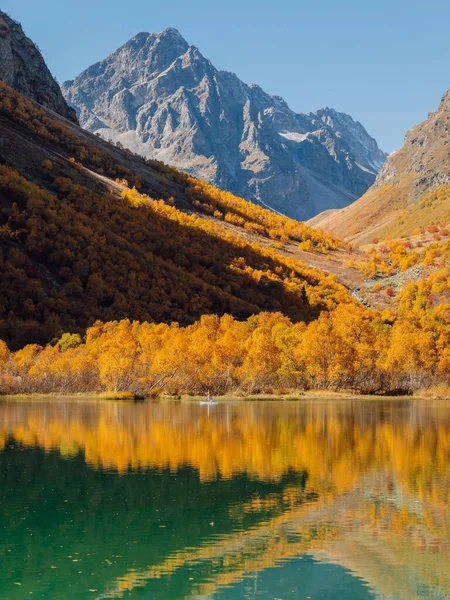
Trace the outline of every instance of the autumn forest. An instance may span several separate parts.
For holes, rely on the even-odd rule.
[[[314,260],[326,265],[344,254],[346,269],[373,277],[393,274],[395,268],[404,270],[422,260],[431,265],[442,260],[443,251],[414,252],[404,245],[392,244],[384,250],[377,244],[366,254],[335,237],[252,204],[155,161],[149,161],[120,148],[116,148],[57,119],[4,84],[0,82],[0,119],[10,138],[9,152],[3,156],[0,168],[0,339],[0,394],[28,393],[131,392],[137,395],[178,394],[284,393],[312,389],[354,390],[363,393],[410,393],[447,386],[450,368],[450,340],[447,272],[384,296],[394,301],[376,306],[364,305],[340,278],[316,268]],[[23,141],[38,143],[42,150],[36,160],[25,161],[21,152]],[[438,287],[442,297],[439,303],[426,301]]]
[[[405,600],[450,598],[450,90],[427,119],[400,136],[436,90],[448,47],[444,33],[427,40],[425,26],[445,29],[444,11],[417,10],[418,40],[411,5],[402,11],[326,1],[322,11],[289,0],[270,12],[255,6],[183,3],[107,2],[50,7],[28,0],[6,0],[15,16],[0,10],[0,559],[0,600],[57,599],[248,600]],[[379,94],[376,60],[389,81],[389,93]],[[412,56],[423,85],[407,88]],[[441,43],[441,52],[426,69],[420,59]],[[394,95],[409,101],[396,113]],[[45,47],[49,63],[29,34]]]

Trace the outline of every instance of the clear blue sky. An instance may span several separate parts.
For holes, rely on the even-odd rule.
[[[139,31],[160,31],[169,26],[175,27],[218,68],[234,72],[247,83],[257,83],[269,93],[282,96],[295,111],[307,112],[326,106],[346,112],[362,122],[383,149],[389,152],[401,146],[405,132],[436,108],[444,92],[450,88],[450,0],[255,0],[158,0],[3,0],[0,8],[22,23],[27,34],[39,45],[50,68],[60,82],[72,78],[87,67],[103,58]]]

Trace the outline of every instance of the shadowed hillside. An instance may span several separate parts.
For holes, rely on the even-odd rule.
[[[230,313],[242,318],[262,310],[281,311],[295,320],[310,320],[339,301],[352,301],[345,289],[320,272],[278,252],[287,243],[294,243],[311,254],[328,254],[342,245],[337,239],[260,208],[155,162],[149,162],[111,146],[56,115],[37,106],[1,82],[0,87],[0,120],[1,126],[0,167],[0,266],[3,285],[1,292],[0,337],[17,347],[29,342],[41,343],[50,340],[65,330],[83,330],[94,321],[124,318],[191,323],[203,313]],[[136,206],[122,195],[123,190],[133,187],[148,195],[150,202]]]

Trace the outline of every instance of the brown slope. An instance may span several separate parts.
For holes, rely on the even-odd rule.
[[[436,112],[430,114],[426,120],[407,133],[404,145],[400,150],[389,157],[379,174],[374,185],[361,198],[345,209],[331,213],[323,213],[308,223],[314,225],[352,242],[369,243],[374,236],[383,239],[400,237],[411,235],[416,228],[447,222],[450,218],[450,91],[445,94]]]
[[[150,163],[110,145],[51,112],[42,109],[5,85],[0,85],[0,174],[0,336],[16,347],[29,342],[45,342],[65,330],[80,331],[97,319],[110,320],[121,318],[189,323],[206,313],[231,313],[241,318],[262,310],[281,311],[295,320],[309,320],[341,301],[352,301],[344,289],[319,271],[309,268],[302,262],[273,249],[270,235],[287,235],[287,243],[293,245],[306,241],[311,245],[311,255],[320,254],[315,248],[328,248],[331,254],[340,242],[297,223],[276,215],[229,195],[222,197],[213,187],[195,191],[195,180],[157,163]],[[163,210],[157,206],[133,206],[120,196],[123,177],[153,198],[162,198],[168,201]],[[248,227],[257,228],[259,234],[234,226],[242,235],[235,235],[219,218],[206,219],[214,205]],[[194,215],[194,209],[202,210],[202,215]]]

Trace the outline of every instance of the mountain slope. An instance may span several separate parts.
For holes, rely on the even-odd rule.
[[[40,52],[36,46],[24,33],[22,27],[5,13],[0,11],[0,79],[21,93],[63,116],[77,123],[75,111],[67,105],[58,84],[51,74]]]
[[[316,217],[309,222],[310,225],[323,228],[349,240],[361,243],[368,243],[375,237],[380,239],[393,238],[410,235],[418,228],[449,224],[450,218],[450,90],[444,96],[437,110],[429,115],[427,119],[406,134],[404,146],[397,152],[390,156],[378,175],[375,183],[365,195],[351,205],[339,211],[332,211]]]
[[[354,302],[347,290],[329,277],[283,251],[283,245],[304,245],[312,257],[335,253],[341,244],[338,240],[211,187],[154,161],[150,162],[113,146],[33,103],[0,82],[0,277],[0,338],[8,341],[13,348],[32,342],[42,343],[66,331],[81,331],[98,319],[106,321],[122,318],[156,321],[190,323],[205,313],[230,313],[240,318],[265,310],[282,312],[295,320],[310,320],[341,302]]]
[[[63,84],[63,92],[68,101],[75,106],[82,126],[143,155],[163,161],[225,189],[294,218],[305,219],[327,208],[342,208],[365,192],[372,183],[386,156],[362,126],[347,115],[328,109],[309,114],[295,114],[281,98],[268,95],[258,86],[245,84],[234,74],[217,70],[194,46],[190,46],[176,30],[168,29],[160,33],[140,33],[107,58],[87,69],[74,80]]]

